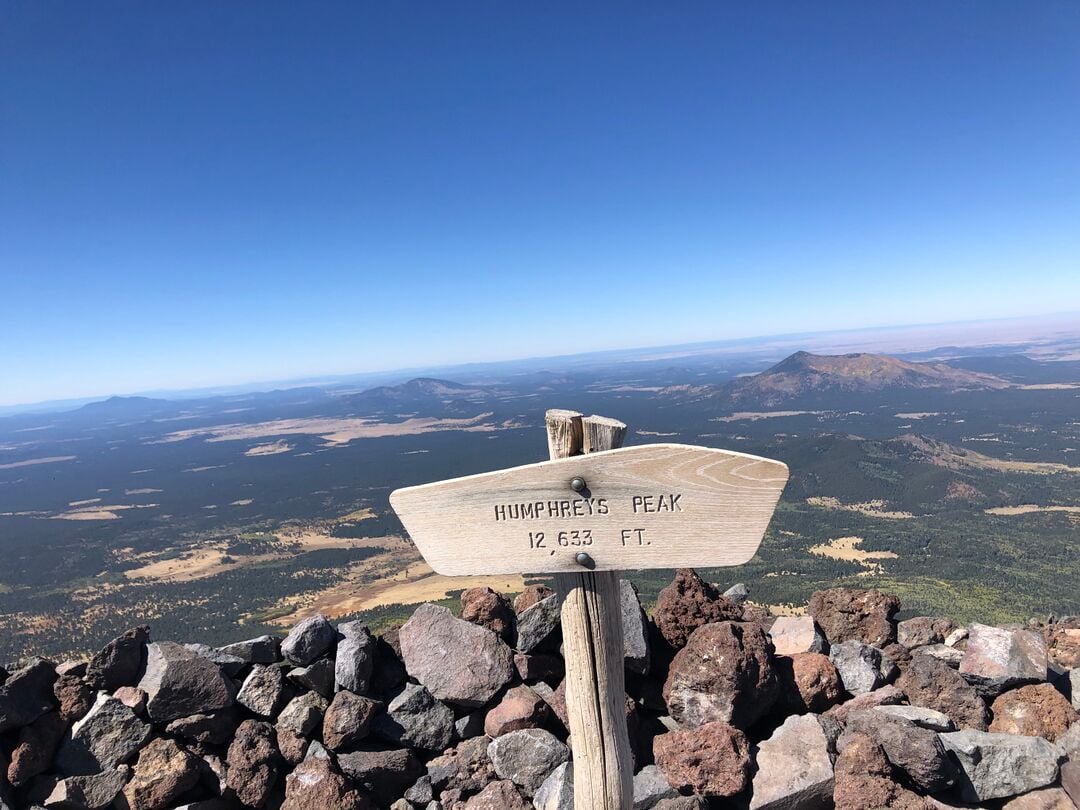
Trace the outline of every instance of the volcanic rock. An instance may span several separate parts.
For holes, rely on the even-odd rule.
[[[85,677],[86,682],[91,689],[113,692],[120,687],[134,685],[138,682],[139,674],[145,660],[146,646],[149,640],[149,627],[141,626],[128,631],[111,641],[102,649],[93,656],[87,666]]]
[[[644,674],[648,673],[650,662],[649,635],[646,615],[641,606],[637,590],[629,580],[619,579],[621,613],[623,632],[624,656],[624,665],[628,671]]]
[[[957,776],[956,769],[948,757],[937,732],[922,728],[903,718],[882,713],[876,710],[852,713],[849,717],[845,734],[838,746],[843,749],[849,734],[864,734],[880,745],[890,764],[904,773],[917,788],[927,793],[937,793],[947,789],[956,783]]]
[[[897,626],[897,641],[901,644],[910,649],[933,644],[942,644],[947,636],[956,629],[955,623],[946,618],[921,616],[899,622]]]
[[[673,582],[664,588],[658,596],[653,611],[653,621],[664,639],[676,650],[681,649],[695,630],[706,624],[741,619],[743,612],[741,606],[723,596],[711,585],[703,581],[693,569],[677,569]]]
[[[911,704],[937,710],[948,716],[959,729],[970,728],[982,731],[987,728],[988,718],[987,706],[976,690],[965,681],[957,672],[941,661],[925,656],[916,656],[896,684],[908,697]]]
[[[827,806],[833,792],[833,769],[829,741],[817,717],[809,714],[789,717],[775,730],[770,738],[760,742],[756,759],[758,768],[753,780],[751,810],[784,810],[795,807]]]
[[[532,796],[554,769],[569,759],[569,749],[549,732],[534,727],[510,732],[492,741],[488,746],[488,755],[496,772],[500,778],[509,780],[521,787],[527,796]]]
[[[299,666],[307,666],[332,648],[337,639],[337,631],[323,614],[316,614],[303,620],[293,627],[291,631],[281,643],[281,653],[286,659]]]
[[[507,598],[488,587],[481,586],[465,590],[461,595],[461,618],[488,629],[495,633],[510,645],[513,641],[516,614]]]
[[[961,770],[961,794],[965,801],[981,802],[1018,795],[1053,784],[1057,778],[1061,749],[1040,737],[1027,737],[965,729],[960,731],[942,734],[940,738],[946,750],[952,753]]]
[[[227,653],[205,644],[197,643],[184,643],[185,647],[198,655],[211,661],[220,667],[223,673],[230,678],[237,676],[242,669],[246,666],[247,662],[238,656]]]
[[[839,701],[844,691],[838,671],[827,656],[819,653],[807,652],[795,654],[789,657],[777,656],[774,660],[774,666],[782,682],[782,693],[788,705],[797,712],[824,712]]]
[[[1061,771],[1061,783],[1063,788],[1072,801],[1080,808],[1080,760],[1071,760],[1062,764]]]
[[[528,654],[519,652],[514,654],[514,667],[522,681],[541,681],[556,683],[562,679],[564,672],[564,662],[560,656],[547,654]]]
[[[554,593],[551,588],[543,584],[534,584],[526,586],[520,594],[514,599],[514,611],[519,614],[538,602]]]
[[[779,680],[771,664],[771,646],[763,630],[755,623],[726,621],[705,625],[694,631],[683,648],[675,656],[663,689],[663,695],[672,716],[683,725],[698,726],[719,720],[744,728],[768,712],[780,693]]]
[[[894,810],[931,810],[932,806],[929,801],[905,789],[894,781],[892,769],[881,748],[869,736],[862,734],[851,734],[848,739],[847,745],[837,758],[834,770],[835,783],[833,796],[836,810],[861,810],[890,808]]]
[[[958,668],[964,657],[964,653],[959,649],[942,644],[932,644],[916,648],[912,653],[913,657],[923,655],[933,657],[945,663],[954,669]]]
[[[160,810],[171,806],[173,801],[196,785],[199,780],[198,759],[173,741],[159,738],[152,741],[142,750],[134,767],[132,779],[122,790],[128,805],[127,810]]]
[[[233,701],[233,687],[215,664],[180,645],[172,642],[159,642],[148,644],[145,671],[138,685],[147,695],[146,712],[153,722],[165,722],[193,714],[213,712],[231,705]]]
[[[817,627],[812,616],[784,616],[776,618],[769,630],[769,635],[774,647],[776,655],[791,656],[802,653],[824,653],[827,646],[824,636]]]
[[[402,691],[392,699],[386,708],[386,713],[378,716],[374,722],[373,731],[387,741],[405,746],[433,751],[441,751],[449,745],[454,733],[454,713],[449,707],[434,698],[426,688],[414,684],[406,684]]]
[[[850,640],[831,645],[829,658],[838,671],[842,683],[846,691],[854,695],[870,692],[882,685],[895,676],[897,671],[895,665],[882,654],[881,650],[857,640]]]
[[[900,601],[896,596],[875,591],[842,588],[814,592],[808,606],[808,612],[822,630],[830,645],[851,640],[856,640],[880,648],[896,641],[896,629],[893,623],[893,617],[900,608]]]
[[[829,717],[841,723],[846,723],[849,715],[854,712],[874,708],[880,706],[899,704],[905,697],[904,692],[894,686],[889,685],[868,693],[861,694],[843,703],[834,706],[825,712],[825,716]]]
[[[25,726],[20,730],[17,744],[11,754],[11,759],[7,771],[7,778],[11,785],[18,787],[24,784],[30,779],[48,768],[67,729],[67,724],[57,712],[50,712],[43,715],[29,725]]]
[[[551,714],[548,705],[529,686],[519,685],[508,690],[498,704],[487,713],[484,723],[484,732],[493,739],[509,732],[529,728],[542,728]]]
[[[991,707],[993,718],[988,731],[1042,737],[1052,742],[1065,734],[1071,724],[1076,723],[1080,718],[1067,699],[1050,684],[1043,683],[1025,686],[1005,692],[995,699]]]
[[[52,664],[44,659],[34,659],[25,666],[11,674],[0,688],[0,733],[27,725],[57,706],[53,692],[53,686],[58,677]]]
[[[561,614],[561,601],[559,595],[553,594],[530,606],[517,616],[517,641],[516,646],[519,651],[528,653],[536,649],[551,636],[559,626]]]
[[[301,763],[285,779],[285,800],[279,810],[368,810],[374,806],[353,788],[344,777],[333,771],[330,762],[324,759],[308,759]]]
[[[366,625],[358,620],[339,625],[334,674],[337,689],[349,691],[358,694],[366,694],[370,687],[375,658],[376,642]]]
[[[281,668],[274,666],[254,665],[249,673],[236,697],[236,702],[262,718],[274,718],[284,699],[285,681]]]
[[[300,667],[289,670],[287,676],[289,681],[303,688],[317,693],[328,700],[333,697],[335,690],[335,661],[328,659],[320,659],[308,667]],[[343,645],[347,642],[341,641],[338,645]]]
[[[731,797],[743,792],[749,783],[748,774],[750,765],[749,742],[741,731],[721,721],[707,723],[697,728],[670,732],[656,736],[652,742],[655,762],[674,789],[715,797]]]
[[[1047,655],[1046,642],[1040,634],[1025,630],[1009,630],[975,623],[970,629],[967,647],[958,671],[985,696],[992,697],[1009,688],[1026,683],[1045,681],[1047,677]]]
[[[269,796],[278,778],[282,762],[276,743],[273,727],[265,721],[246,720],[239,726],[234,740],[228,749],[227,762],[228,767],[226,783],[243,805],[255,808],[261,807]]]
[[[337,755],[338,764],[343,773],[352,779],[381,807],[387,806],[404,794],[424,773],[424,767],[410,749],[373,747],[366,746],[355,751]]]
[[[54,696],[60,707],[59,712],[62,718],[69,723],[76,721],[86,714],[94,700],[94,693],[86,684],[82,677],[71,674],[66,674],[59,677],[53,685]]]
[[[377,701],[345,691],[337,692],[324,715],[322,737],[324,744],[332,750],[336,751],[349,746],[367,737],[374,717],[384,707]]]
[[[314,692],[307,692],[292,699],[280,713],[277,718],[276,727],[288,729],[302,736],[310,736],[311,732],[322,726],[324,714],[329,705],[326,699]]]
[[[643,810],[654,807],[656,803],[663,799],[675,797],[680,794],[673,788],[661,770],[655,765],[650,765],[641,769],[633,778],[633,806],[635,810]]]
[[[574,801],[573,796],[573,762],[564,762],[552,771],[533,795],[532,800],[535,810],[573,810]]]
[[[512,651],[491,631],[468,622],[454,618],[448,609],[426,603],[418,608],[402,628],[399,637],[402,653],[408,673],[418,679],[437,699],[467,707],[479,707],[488,702],[513,676]]]
[[[1071,670],[1080,668],[1080,620],[1066,624],[1054,624],[1044,628],[1043,634],[1046,641],[1049,660],[1063,669]]]
[[[240,721],[234,711],[228,708],[212,714],[194,714],[171,721],[166,727],[166,732],[193,742],[220,746],[228,744],[234,737]]]
[[[489,784],[477,794],[469,799],[461,806],[463,810],[525,810],[533,806],[523,798],[512,781],[507,780],[499,780]]]
[[[151,735],[151,728],[118,700],[104,692],[99,692],[95,703],[84,717],[73,725],[70,737],[65,740],[57,754],[56,763],[59,770],[66,775],[88,775],[113,768],[129,759],[144,745]]]
[[[940,732],[947,732],[955,730],[953,722],[944,714],[935,710],[922,707],[906,705],[881,705],[871,709],[880,714],[909,721],[922,728]]]
[[[221,652],[231,656],[236,657],[249,664],[271,664],[281,661],[281,638],[270,635],[264,635],[258,637],[230,644],[219,648]]]
[[[99,810],[111,805],[123,787],[128,775],[128,770],[125,765],[118,769],[112,769],[91,775],[73,776],[58,780],[43,804],[47,808],[61,810]]]
[[[1060,788],[1048,788],[1030,792],[1009,801],[1002,805],[1002,810],[1075,810],[1076,806],[1065,791]]]

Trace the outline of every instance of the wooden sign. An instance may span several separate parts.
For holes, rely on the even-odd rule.
[[[560,459],[396,490],[389,500],[426,561],[440,574],[562,573],[586,569],[601,571],[659,568],[732,566],[747,562],[757,550],[788,477],[787,467],[781,462],[730,451],[677,444],[652,444]]]

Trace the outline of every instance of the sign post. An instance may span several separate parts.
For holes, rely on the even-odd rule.
[[[679,444],[654,444],[621,449],[627,426],[617,420],[552,409],[546,415],[550,461],[396,490],[389,500],[422,555],[435,571],[448,575],[519,573],[555,573],[557,589],[562,596],[562,627],[571,740],[573,750],[575,810],[620,810],[632,806],[632,762],[625,724],[623,646],[618,579],[620,570],[740,565],[748,561],[757,550],[787,479],[787,467],[780,462],[730,451]]]

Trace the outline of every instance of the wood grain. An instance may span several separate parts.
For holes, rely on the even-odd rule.
[[[591,554],[597,571],[659,568],[728,566],[746,563],[757,550],[787,479],[787,467],[779,462],[730,451],[674,444],[654,444],[587,454],[397,490],[389,499],[422,555],[437,572],[449,575],[512,573],[555,573],[581,570],[574,557],[579,550]],[[574,418],[556,431],[560,451],[572,452],[575,445]],[[569,487],[575,475],[584,478],[587,489],[579,494]],[[601,432],[586,426],[584,434],[598,437]]]
[[[563,597],[561,620],[564,658],[566,662],[566,697],[574,762],[574,810],[621,810],[633,805],[633,762],[626,725],[624,699],[623,632],[621,620],[621,601],[617,571],[587,571],[556,576],[556,589]],[[615,420],[594,416],[583,419],[584,452],[618,449],[626,433],[626,425]]]

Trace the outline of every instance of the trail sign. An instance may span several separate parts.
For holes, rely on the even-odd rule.
[[[401,489],[391,494],[391,503],[424,559],[440,574],[562,573],[567,571],[729,566],[746,563],[757,550],[787,479],[787,467],[780,462],[724,450],[676,444],[653,444],[578,456]]]
[[[545,415],[551,461],[396,490],[389,499],[418,548],[431,567],[442,574],[553,573],[562,601],[561,617],[566,676],[566,698],[574,760],[574,810],[622,810],[633,805],[633,763],[626,730],[621,607],[617,569],[730,566],[747,562],[757,550],[787,479],[787,467],[779,462],[730,451],[676,444],[658,444],[620,449],[627,425],[612,419],[553,409]]]

